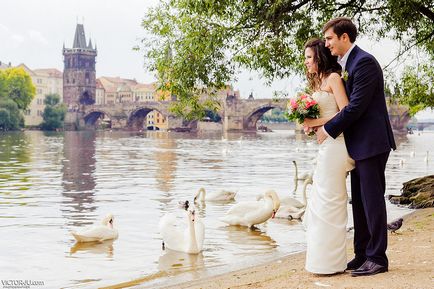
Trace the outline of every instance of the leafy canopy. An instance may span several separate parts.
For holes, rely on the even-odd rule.
[[[5,98],[0,98],[0,130],[17,130],[24,126],[24,119],[21,112],[18,108],[17,104],[13,100]]]
[[[40,127],[44,130],[55,130],[63,128],[64,120],[66,112],[66,108],[65,105],[60,103],[60,96],[57,94],[48,94],[45,98],[44,103],[46,106],[43,113],[43,121]]]
[[[26,109],[31,102],[35,94],[36,90],[31,78],[29,74],[22,68],[18,67],[19,68],[8,68],[4,70],[0,70],[0,97],[5,97],[13,100],[17,105],[18,109],[22,110]]]
[[[157,73],[161,89],[177,96],[179,103],[174,107],[174,111],[182,115],[191,117],[202,114],[207,105],[200,96],[205,92],[224,87],[226,83],[234,80],[234,75],[241,68],[258,71],[270,82],[275,79],[283,78],[303,71],[301,56],[304,42],[314,36],[321,37],[320,32],[323,24],[330,19],[339,16],[346,16],[354,19],[361,34],[370,36],[376,39],[387,37],[400,41],[402,47],[400,54],[416,46],[420,48],[434,59],[434,2],[430,0],[338,0],[280,0],[276,1],[266,0],[220,0],[162,0],[158,6],[148,11],[144,18],[142,25],[149,36],[142,40],[148,68]]]
[[[434,69],[432,65],[425,64],[417,68],[411,67],[407,67],[402,77],[400,84],[395,87],[395,96],[400,102],[409,106],[410,108],[410,115],[413,115],[422,110],[429,107],[434,108]]]

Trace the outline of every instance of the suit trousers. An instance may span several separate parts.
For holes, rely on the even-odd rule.
[[[380,265],[388,267],[388,260],[386,255],[387,243],[387,217],[385,201],[385,168],[390,152],[387,152],[362,160],[355,161],[355,168],[351,173],[351,187],[352,203],[354,226],[354,250],[356,257],[370,260]]]

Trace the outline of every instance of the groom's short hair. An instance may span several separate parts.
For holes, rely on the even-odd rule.
[[[323,26],[322,33],[324,34],[328,29],[332,28],[334,32],[339,38],[345,33],[348,35],[351,43],[354,43],[356,39],[357,35],[357,29],[356,27],[350,18],[344,17],[339,17],[333,19],[329,21]]]

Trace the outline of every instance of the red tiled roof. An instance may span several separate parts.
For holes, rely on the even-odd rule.
[[[50,77],[56,77],[61,78],[63,77],[63,73],[57,69],[55,68],[47,68],[45,69],[34,69],[33,71],[37,74],[45,74],[49,76]]]

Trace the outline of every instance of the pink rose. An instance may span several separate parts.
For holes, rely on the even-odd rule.
[[[306,105],[306,107],[307,109],[315,105],[316,104],[317,104],[315,100],[311,100],[313,101],[309,101]]]

